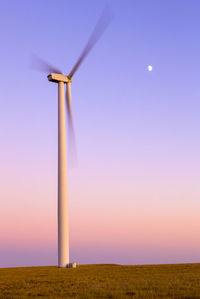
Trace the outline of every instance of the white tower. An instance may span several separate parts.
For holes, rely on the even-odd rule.
[[[53,73],[48,76],[48,80],[53,82],[58,83],[58,266],[63,268],[69,266],[69,230],[68,209],[67,186],[67,168],[66,145],[66,112],[65,114],[66,108],[65,99],[64,84],[68,83],[69,86],[71,81],[68,77],[61,74],[55,74]]]

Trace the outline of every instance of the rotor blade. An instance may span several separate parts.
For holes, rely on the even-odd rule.
[[[44,72],[49,74],[50,73],[57,73],[62,74],[62,72],[58,69],[52,66],[47,62],[42,59],[38,56],[34,54],[33,54],[31,58],[31,68],[38,71]]]
[[[103,11],[92,33],[84,49],[76,63],[71,71],[68,76],[68,77],[72,78],[72,77],[84,59],[88,54],[93,47],[100,38],[106,29],[109,24],[111,20],[111,11],[110,11],[107,6]]]
[[[69,153],[69,163],[70,167],[76,167],[77,165],[77,160],[76,147],[76,143],[74,130],[72,113],[71,104],[71,86],[70,82],[68,82],[66,88],[66,99],[67,105],[68,123],[68,135]]]

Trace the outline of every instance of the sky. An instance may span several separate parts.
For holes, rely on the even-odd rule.
[[[70,243],[70,260],[82,264],[96,263],[145,264],[200,262],[200,220],[199,216],[200,204],[200,89],[199,85],[200,75],[200,0],[124,0],[97,1],[39,0],[0,1],[0,68],[0,267],[57,265],[57,85],[47,81],[46,75],[30,68],[30,56],[34,53],[61,69],[65,74],[69,73],[84,47],[105,5],[109,4],[113,15],[111,24],[73,77],[72,88],[72,104],[78,156],[78,168],[68,168],[68,184]],[[153,66],[152,73],[147,70],[148,64]]]

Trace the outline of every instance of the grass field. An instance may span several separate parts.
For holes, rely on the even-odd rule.
[[[87,265],[79,266],[75,269],[59,269],[56,267],[38,267],[16,268],[4,268],[0,269],[0,298],[35,298],[39,297],[50,298],[140,298],[151,299],[161,298],[165,299],[169,298],[194,299],[200,298],[200,264],[178,264],[176,265],[159,265],[137,266],[103,265]]]

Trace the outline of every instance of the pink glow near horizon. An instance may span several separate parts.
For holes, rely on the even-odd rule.
[[[128,263],[128,255],[131,263],[133,255],[137,255],[141,250],[146,251],[151,255],[156,251],[164,252],[185,253],[193,251],[200,247],[199,232],[199,216],[196,206],[192,206],[187,202],[188,194],[192,194],[191,190],[183,189],[180,193],[180,189],[176,189],[162,191],[164,186],[160,185],[157,190],[146,185],[147,190],[142,190],[141,185],[134,186],[129,182],[121,183],[119,190],[112,183],[108,186],[106,181],[103,189],[99,189],[98,194],[95,190],[103,184],[100,179],[98,187],[94,182],[89,189],[85,178],[85,182],[78,182],[79,188],[71,190],[69,195],[70,201],[70,240],[72,256],[73,252],[77,252],[77,247],[80,256],[81,248],[84,252],[107,250],[107,254],[113,252],[113,259],[117,261],[117,256],[121,252],[129,252],[123,263]],[[57,244],[57,221],[56,192],[53,190],[52,194],[41,191],[44,185],[40,185],[36,193],[29,194],[29,189],[24,193],[24,197],[14,201],[15,190],[10,190],[10,198],[8,198],[4,207],[4,215],[1,215],[1,219],[0,232],[2,248],[13,247],[20,249],[31,248],[34,250],[45,248],[56,250]],[[170,199],[172,195],[176,195],[176,206]],[[155,256],[153,260],[155,263],[160,259]],[[192,200],[198,200],[194,194]],[[87,255],[85,252],[85,261],[88,261]],[[177,207],[177,200],[182,204]],[[84,262],[83,256],[80,261]],[[106,198],[109,199],[106,205]],[[72,185],[77,183],[77,179]],[[130,191],[134,189],[134,193]]]

